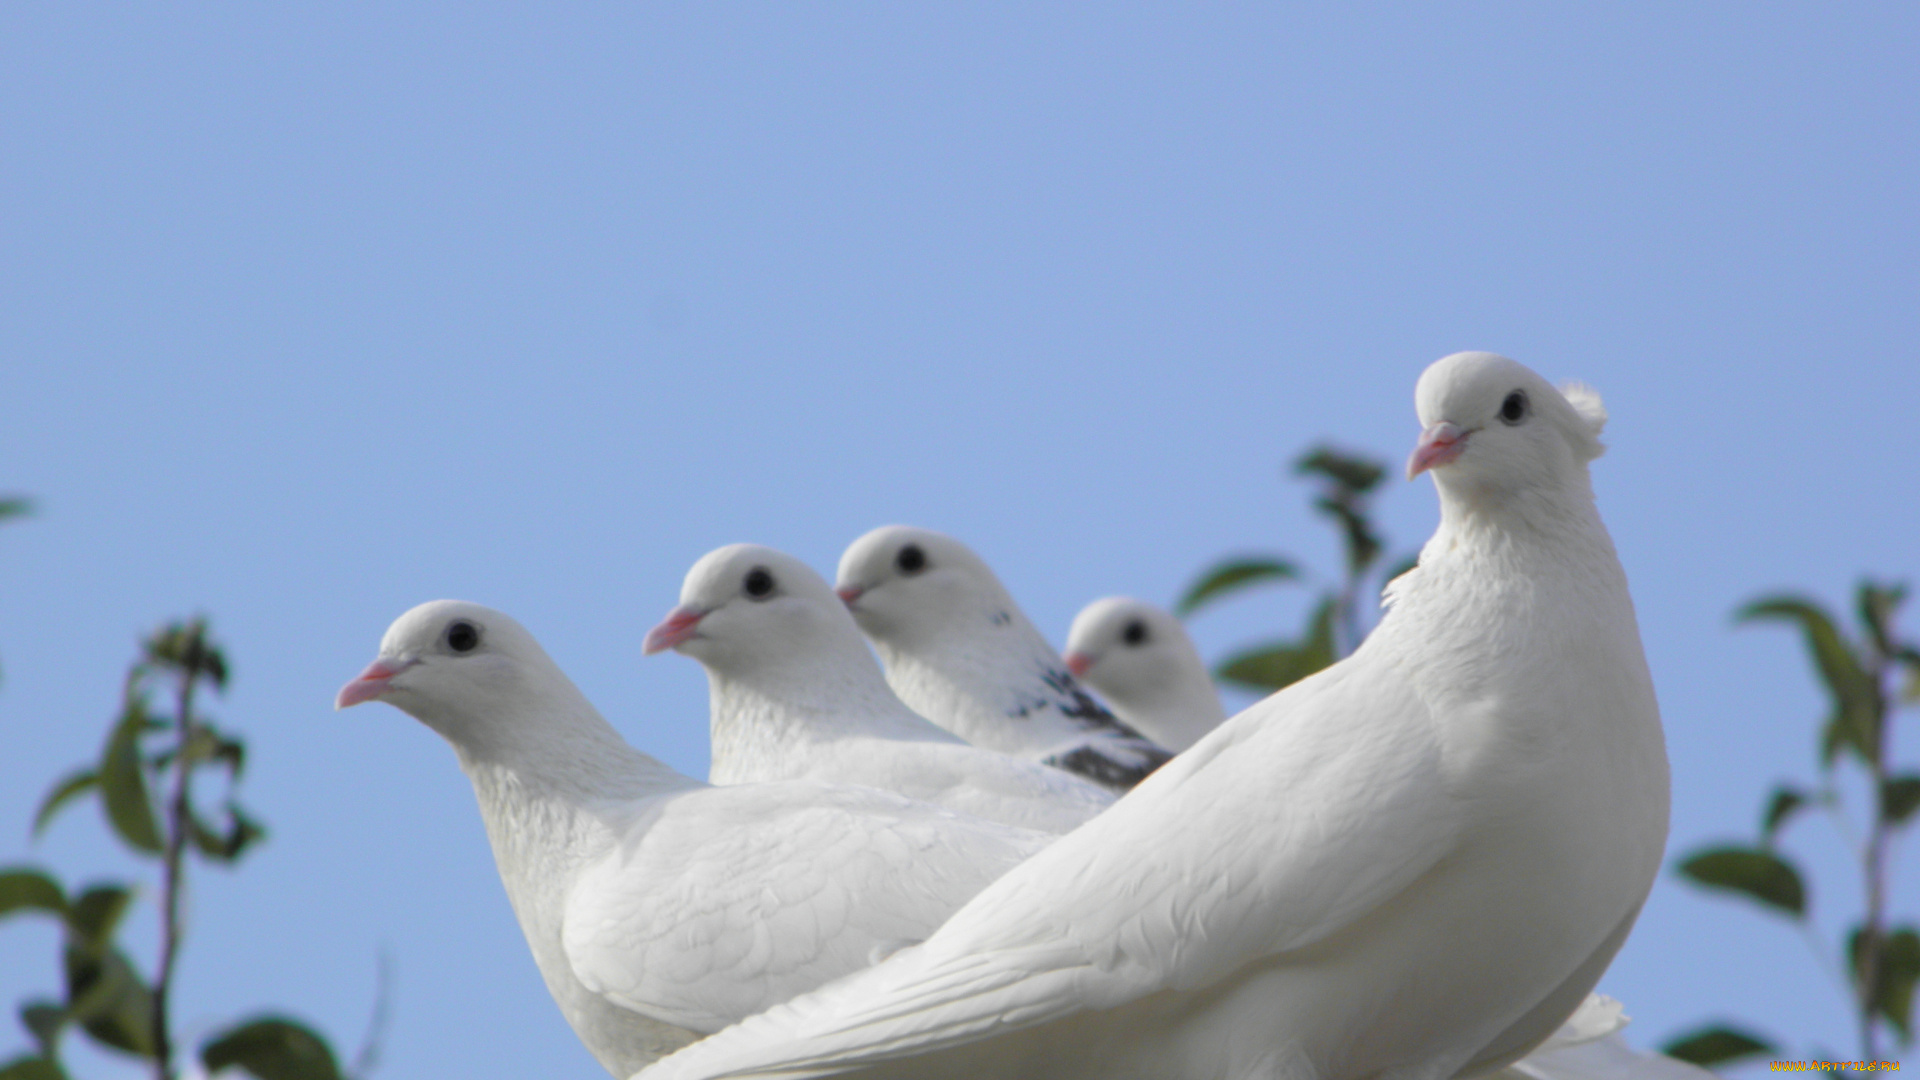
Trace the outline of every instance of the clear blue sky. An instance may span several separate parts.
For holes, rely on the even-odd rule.
[[[167,617],[205,611],[232,654],[235,684],[215,711],[254,751],[243,794],[273,832],[250,863],[196,878],[179,1014],[200,1033],[258,1004],[304,1014],[351,1048],[364,1026],[383,945],[398,969],[385,1076],[600,1076],[545,996],[497,882],[468,786],[437,737],[391,708],[329,709],[395,615],[426,598],[461,596],[517,614],[635,744],[692,773],[705,771],[706,681],[693,662],[638,651],[695,557],[728,541],[772,543],[829,572],[846,542],[882,522],[927,524],[971,541],[1056,639],[1084,601],[1116,591],[1168,601],[1202,564],[1230,549],[1280,549],[1330,571],[1335,548],[1282,464],[1322,437],[1401,461],[1416,433],[1410,391],[1423,365],[1455,349],[1488,348],[1599,387],[1614,415],[1596,486],[1633,583],[1673,749],[1673,850],[1745,834],[1774,779],[1806,775],[1821,696],[1786,630],[1731,628],[1728,612],[1757,591],[1792,585],[1837,600],[1864,571],[1920,582],[1914,448],[1920,397],[1920,10],[1910,4],[1370,7],[1311,15],[1275,6],[758,6],[72,5],[0,9],[0,488],[39,499],[38,517],[0,530],[0,861],[47,860],[70,879],[122,872],[93,811],[73,813],[30,849],[25,821],[51,779],[96,752],[136,636]],[[1840,998],[1793,928],[1736,902],[1703,898],[1665,877],[1603,987],[1626,1001],[1643,1045],[1723,1014],[1812,1050],[1855,1045]],[[0,1005],[51,989],[56,974],[50,929],[0,926]],[[1209,655],[1298,619],[1305,590],[1248,598],[1195,624]],[[1426,482],[1390,485],[1379,506],[1397,551],[1431,531],[1435,500]],[[1814,819],[1788,834],[1803,859],[1838,870],[1836,834]],[[1828,871],[1812,892],[1822,934],[1857,901]],[[1895,905],[1920,912],[1920,876],[1903,850]],[[0,1023],[0,1057],[26,1039]]]

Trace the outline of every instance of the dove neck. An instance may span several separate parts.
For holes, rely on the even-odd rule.
[[[1184,750],[1225,720],[1226,712],[1205,668],[1196,656],[1167,656],[1150,671],[1141,672],[1142,678],[1130,680],[1124,688],[1100,689],[1103,696],[1121,720],[1170,750]]]
[[[714,761],[730,760],[742,753],[779,750],[782,746],[846,736],[865,736],[907,739],[945,738],[944,733],[906,707],[892,690],[863,646],[854,661],[836,664],[756,664],[743,673],[709,666],[712,741]]]
[[[1511,549],[1519,553],[1531,549],[1556,559],[1578,558],[1589,549],[1603,550],[1611,558],[1614,553],[1608,534],[1600,518],[1586,469],[1581,468],[1573,475],[1560,477],[1557,483],[1535,483],[1516,490],[1470,479],[1456,480],[1436,475],[1441,515],[1440,526],[1427,547],[1448,550],[1461,545],[1492,550]]]
[[[1520,628],[1509,649],[1525,652],[1557,647],[1559,638],[1612,642],[1622,663],[1643,667],[1630,596],[1617,553],[1582,476],[1578,491],[1521,491],[1498,498],[1463,499],[1442,487],[1441,525],[1422,550],[1417,569],[1389,587],[1390,608],[1421,620],[1441,620],[1450,630],[1428,627],[1434,641],[1455,641],[1465,647],[1496,627]],[[1463,634],[1463,627],[1479,627],[1483,632]]]
[[[477,717],[465,716],[458,724],[438,722],[432,715],[421,718],[453,744],[463,769],[480,789],[485,778],[495,781],[496,790],[530,798],[545,795],[578,801],[612,798],[634,798],[681,786],[691,781],[662,763],[628,745],[569,679],[557,673],[527,687],[519,702],[502,702]]]
[[[502,885],[547,987],[568,1016],[605,1014],[608,1006],[580,983],[569,962],[563,938],[568,893],[583,867],[617,846],[636,818],[665,803],[673,793],[704,786],[627,746],[583,699],[558,722],[537,731],[544,748],[506,737],[455,745],[463,770],[469,777]],[[649,1018],[621,1018],[615,1023],[655,1026]]]

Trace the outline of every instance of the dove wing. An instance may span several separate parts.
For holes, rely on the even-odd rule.
[[[594,992],[629,1009],[696,1031],[710,1032],[873,962],[876,956],[925,937],[978,891],[1050,839],[870,789],[798,781],[700,789],[652,809],[628,824],[622,844],[584,871],[568,898],[562,930],[563,949],[578,979]]]

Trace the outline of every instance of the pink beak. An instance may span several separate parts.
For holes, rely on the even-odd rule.
[[[374,661],[357,677],[343,686],[336,696],[336,711],[379,698],[389,690],[392,679],[411,666],[411,662],[395,664],[383,658]]]
[[[1441,421],[1426,428],[1421,435],[1407,464],[1407,476],[1410,481],[1422,472],[1447,464],[1457,458],[1464,450],[1470,433],[1449,422]]]
[[[678,646],[697,635],[699,622],[710,612],[686,606],[679,606],[670,611],[661,623],[648,632],[643,642],[643,654],[652,655]]]
[[[1075,678],[1084,679],[1087,671],[1092,667],[1093,660],[1085,654],[1076,651],[1067,653],[1064,658],[1065,664],[1069,671]]]
[[[835,592],[847,607],[852,608],[866,589],[859,586],[848,585],[837,588]]]

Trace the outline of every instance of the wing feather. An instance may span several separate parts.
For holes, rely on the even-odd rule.
[[[981,888],[1045,844],[1049,836],[978,820],[876,790],[806,782],[699,789],[629,826],[625,843],[584,871],[570,894],[561,931],[564,950],[577,977],[587,988],[629,1009],[697,1031],[710,1032],[867,964],[875,952],[925,937]]]

